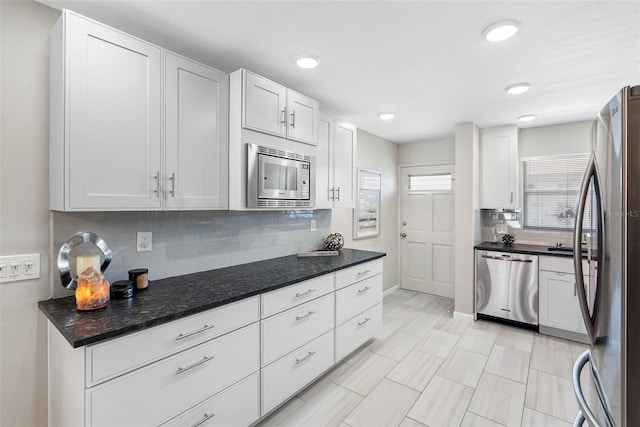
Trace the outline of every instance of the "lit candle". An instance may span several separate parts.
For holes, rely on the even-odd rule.
[[[76,273],[78,277],[89,267],[94,267],[100,273],[100,255],[83,255],[76,258]]]

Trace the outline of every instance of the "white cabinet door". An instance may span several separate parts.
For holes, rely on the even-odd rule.
[[[319,131],[318,126],[319,105],[319,101],[316,100],[288,89],[287,92],[287,138],[298,141],[314,145],[318,144]]]
[[[357,141],[357,127],[343,122],[338,122],[323,115],[319,120],[319,134],[316,161],[316,209],[330,209],[334,207],[355,207],[355,196],[356,168],[355,164]]]
[[[227,155],[228,145],[227,127],[228,113],[228,75],[211,68],[171,53],[167,52],[165,59],[165,92],[166,148],[164,176],[162,183],[166,209],[224,209],[228,207],[227,188]]]
[[[285,124],[286,103],[287,91],[285,87],[253,73],[243,69],[243,87],[244,91],[243,114],[243,127],[283,137],[286,135]]]
[[[481,157],[480,165],[481,173],[481,207],[486,209],[505,208],[515,208],[519,207],[518,196],[518,171],[517,126],[504,126],[495,128],[483,129],[481,139],[480,153]]]
[[[158,182],[161,165],[161,48],[71,13],[66,14],[66,94],[65,103],[68,153],[66,168],[69,201],[65,209],[72,210],[160,209],[161,205]]]
[[[560,272],[539,271],[539,321],[540,325],[564,330],[574,332],[581,332],[582,324],[582,319],[575,290],[575,280],[573,274]]]
[[[343,122],[336,122],[335,126],[333,150],[334,196],[334,207],[355,207],[355,184],[356,180],[355,165],[357,138],[357,127]]]
[[[334,124],[333,120],[322,115],[319,119],[319,134],[316,158],[316,209],[331,209],[333,206],[333,158],[332,160],[333,150],[331,144],[332,143]]]

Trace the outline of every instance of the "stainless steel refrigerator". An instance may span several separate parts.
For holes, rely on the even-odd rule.
[[[640,86],[623,88],[600,112],[593,126],[593,149],[582,184],[574,233],[574,247],[579,247],[586,240],[589,262],[588,283],[584,284],[580,250],[574,252],[574,261],[577,291],[582,312],[591,342],[591,347],[576,360],[573,371],[573,383],[580,410],[573,425],[580,425],[625,427],[640,426]]]

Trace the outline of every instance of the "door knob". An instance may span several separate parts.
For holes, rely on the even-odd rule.
[[[400,237],[405,238],[407,237],[407,234],[403,232],[404,233],[400,233]]]

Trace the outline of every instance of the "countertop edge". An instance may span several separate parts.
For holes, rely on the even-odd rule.
[[[523,244],[515,244],[508,246],[501,243],[486,242],[482,242],[474,245],[474,249],[479,250],[483,250],[501,252],[518,253],[536,255],[550,256],[568,258],[573,258],[573,252],[553,251],[548,250],[547,246]],[[585,257],[585,251],[583,250],[582,256]]]
[[[248,298],[266,293],[321,276],[385,257],[387,254],[383,252],[367,251],[362,251],[369,254],[365,259],[354,260],[345,264],[326,268],[319,272],[315,272],[286,281],[257,288],[253,290],[217,300],[184,310],[151,319],[103,333],[96,334],[86,338],[74,338],[64,324],[61,325],[59,321],[48,308],[47,303],[53,299],[39,301],[38,305],[40,310],[73,348],[77,348],[115,338],[164,324]],[[258,260],[256,263],[242,264],[234,267],[245,266],[262,262]],[[159,280],[176,279],[184,276],[175,276]],[[214,272],[221,269],[214,269],[207,272]],[[70,296],[65,298],[74,298]]]

